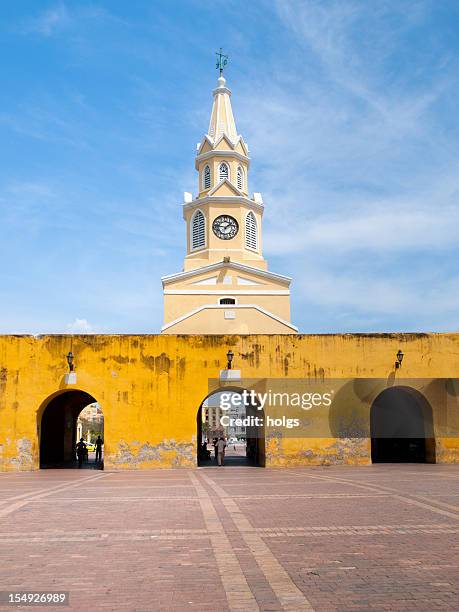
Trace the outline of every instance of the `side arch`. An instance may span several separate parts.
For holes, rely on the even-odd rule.
[[[250,425],[246,427],[245,437],[246,439],[246,464],[261,467],[265,467],[266,460],[265,455],[265,440],[264,411],[258,408],[258,405],[251,404],[245,409],[246,416],[257,417],[261,417],[263,422],[263,426]],[[201,403],[197,413],[197,465],[212,465],[212,461],[205,460],[201,452],[203,446],[203,442],[207,439],[210,443],[210,438],[216,435],[211,430],[204,431],[205,416],[204,412],[207,408],[209,400],[214,396],[217,396],[222,393],[241,394],[245,391],[249,392],[251,390],[236,386],[229,387],[221,387],[208,393]]]
[[[373,463],[384,462],[417,462],[436,463],[436,454],[432,407],[422,393],[415,389],[407,386],[396,386],[382,391],[375,399],[370,409],[371,454]]]
[[[65,389],[48,396],[40,405],[37,411],[37,428],[39,448],[39,464],[41,468],[48,467],[72,467],[75,460],[75,451],[78,417],[84,408],[92,404],[97,404],[97,399],[89,393],[80,389]]]

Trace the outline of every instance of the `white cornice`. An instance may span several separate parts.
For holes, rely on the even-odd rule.
[[[231,91],[229,88],[220,86],[211,91],[213,96],[220,94],[226,94],[230,96],[231,96]]]
[[[214,141],[213,147],[218,147],[220,143],[222,140],[226,140],[230,146],[234,148],[235,149],[240,142],[242,144],[241,145],[248,155],[248,147],[243,138],[242,135],[237,135],[235,141],[232,141],[229,136],[225,133],[223,133],[218,139]]]
[[[195,168],[197,171],[199,167],[199,163],[213,157],[229,157],[234,158],[246,163],[248,169],[250,166],[250,158],[236,151],[232,150],[212,150],[205,153],[198,154],[195,159]]]
[[[284,290],[235,290],[229,285],[222,285],[221,289],[209,290],[204,290],[200,288],[193,289],[173,290],[164,290],[164,295],[221,295],[222,297],[226,297],[225,292],[228,291],[235,295],[265,296],[286,296],[290,295],[290,290]]]
[[[222,261],[192,270],[179,272],[161,277],[163,287],[167,284],[176,280],[184,280],[200,274],[214,271],[222,268],[239,270],[248,274],[253,274],[260,277],[285,283],[289,285],[292,279],[289,277],[243,264],[231,261],[227,263]]]
[[[204,310],[209,309],[231,310],[238,309],[254,309],[297,332],[299,329],[290,322],[286,321],[274,314],[255,304],[239,305],[227,305],[207,304],[209,305],[204,305],[193,310],[162,326],[161,331],[164,331],[181,322]]]
[[[236,205],[243,204],[260,213],[263,214],[264,210],[264,205],[255,202],[249,198],[244,196],[205,196],[201,198],[197,198],[190,202],[183,204],[183,217],[185,220],[185,213],[187,210],[197,208],[205,204],[210,203]]]

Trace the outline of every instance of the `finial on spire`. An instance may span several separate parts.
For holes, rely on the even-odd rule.
[[[220,76],[222,76],[224,68],[226,67],[229,58],[228,55],[224,55],[222,52],[222,48],[220,48],[220,52],[216,52],[217,58],[216,68],[220,70]]]

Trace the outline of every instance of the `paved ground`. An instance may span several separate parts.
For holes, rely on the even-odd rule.
[[[44,470],[36,473],[0,474],[0,590],[69,590],[72,610],[301,610],[458,610],[459,570],[459,468],[454,466],[416,465],[379,465],[361,468],[333,467],[325,468],[266,470],[260,468],[234,467],[138,472],[95,472],[88,470]]]

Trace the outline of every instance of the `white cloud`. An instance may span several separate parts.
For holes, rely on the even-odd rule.
[[[25,28],[25,32],[34,32],[42,35],[46,37],[51,36],[56,30],[70,22],[70,17],[66,7],[64,4],[60,3],[44,12],[36,18],[29,20]]]
[[[310,319],[327,331],[369,329],[381,331],[407,325],[412,329],[439,330],[459,328],[459,280],[451,275],[458,247],[459,211],[459,168],[456,155],[457,141],[455,129],[442,107],[458,95],[452,57],[435,47],[419,50],[411,45],[418,26],[428,19],[429,2],[417,2],[416,11],[407,10],[412,2],[382,2],[377,5],[358,1],[278,0],[277,12],[292,41],[282,57],[276,57],[269,73],[259,72],[235,94],[236,120],[253,151],[252,189],[262,191],[266,205],[264,221],[264,249],[272,267],[293,276],[293,307],[308,326]]]
[[[93,327],[86,319],[82,319],[76,318],[73,322],[67,325],[67,331],[71,333],[79,333],[88,334],[95,333]]]
[[[361,212],[355,211],[342,215],[323,215],[307,220],[299,219],[288,227],[271,226],[264,236],[265,244],[270,253],[277,255],[284,255],[310,251],[318,248],[335,253],[370,251],[400,253],[411,250],[443,250],[457,246],[459,222],[459,206],[454,206],[425,211],[412,208],[400,208],[393,199],[390,206],[367,208]]]

